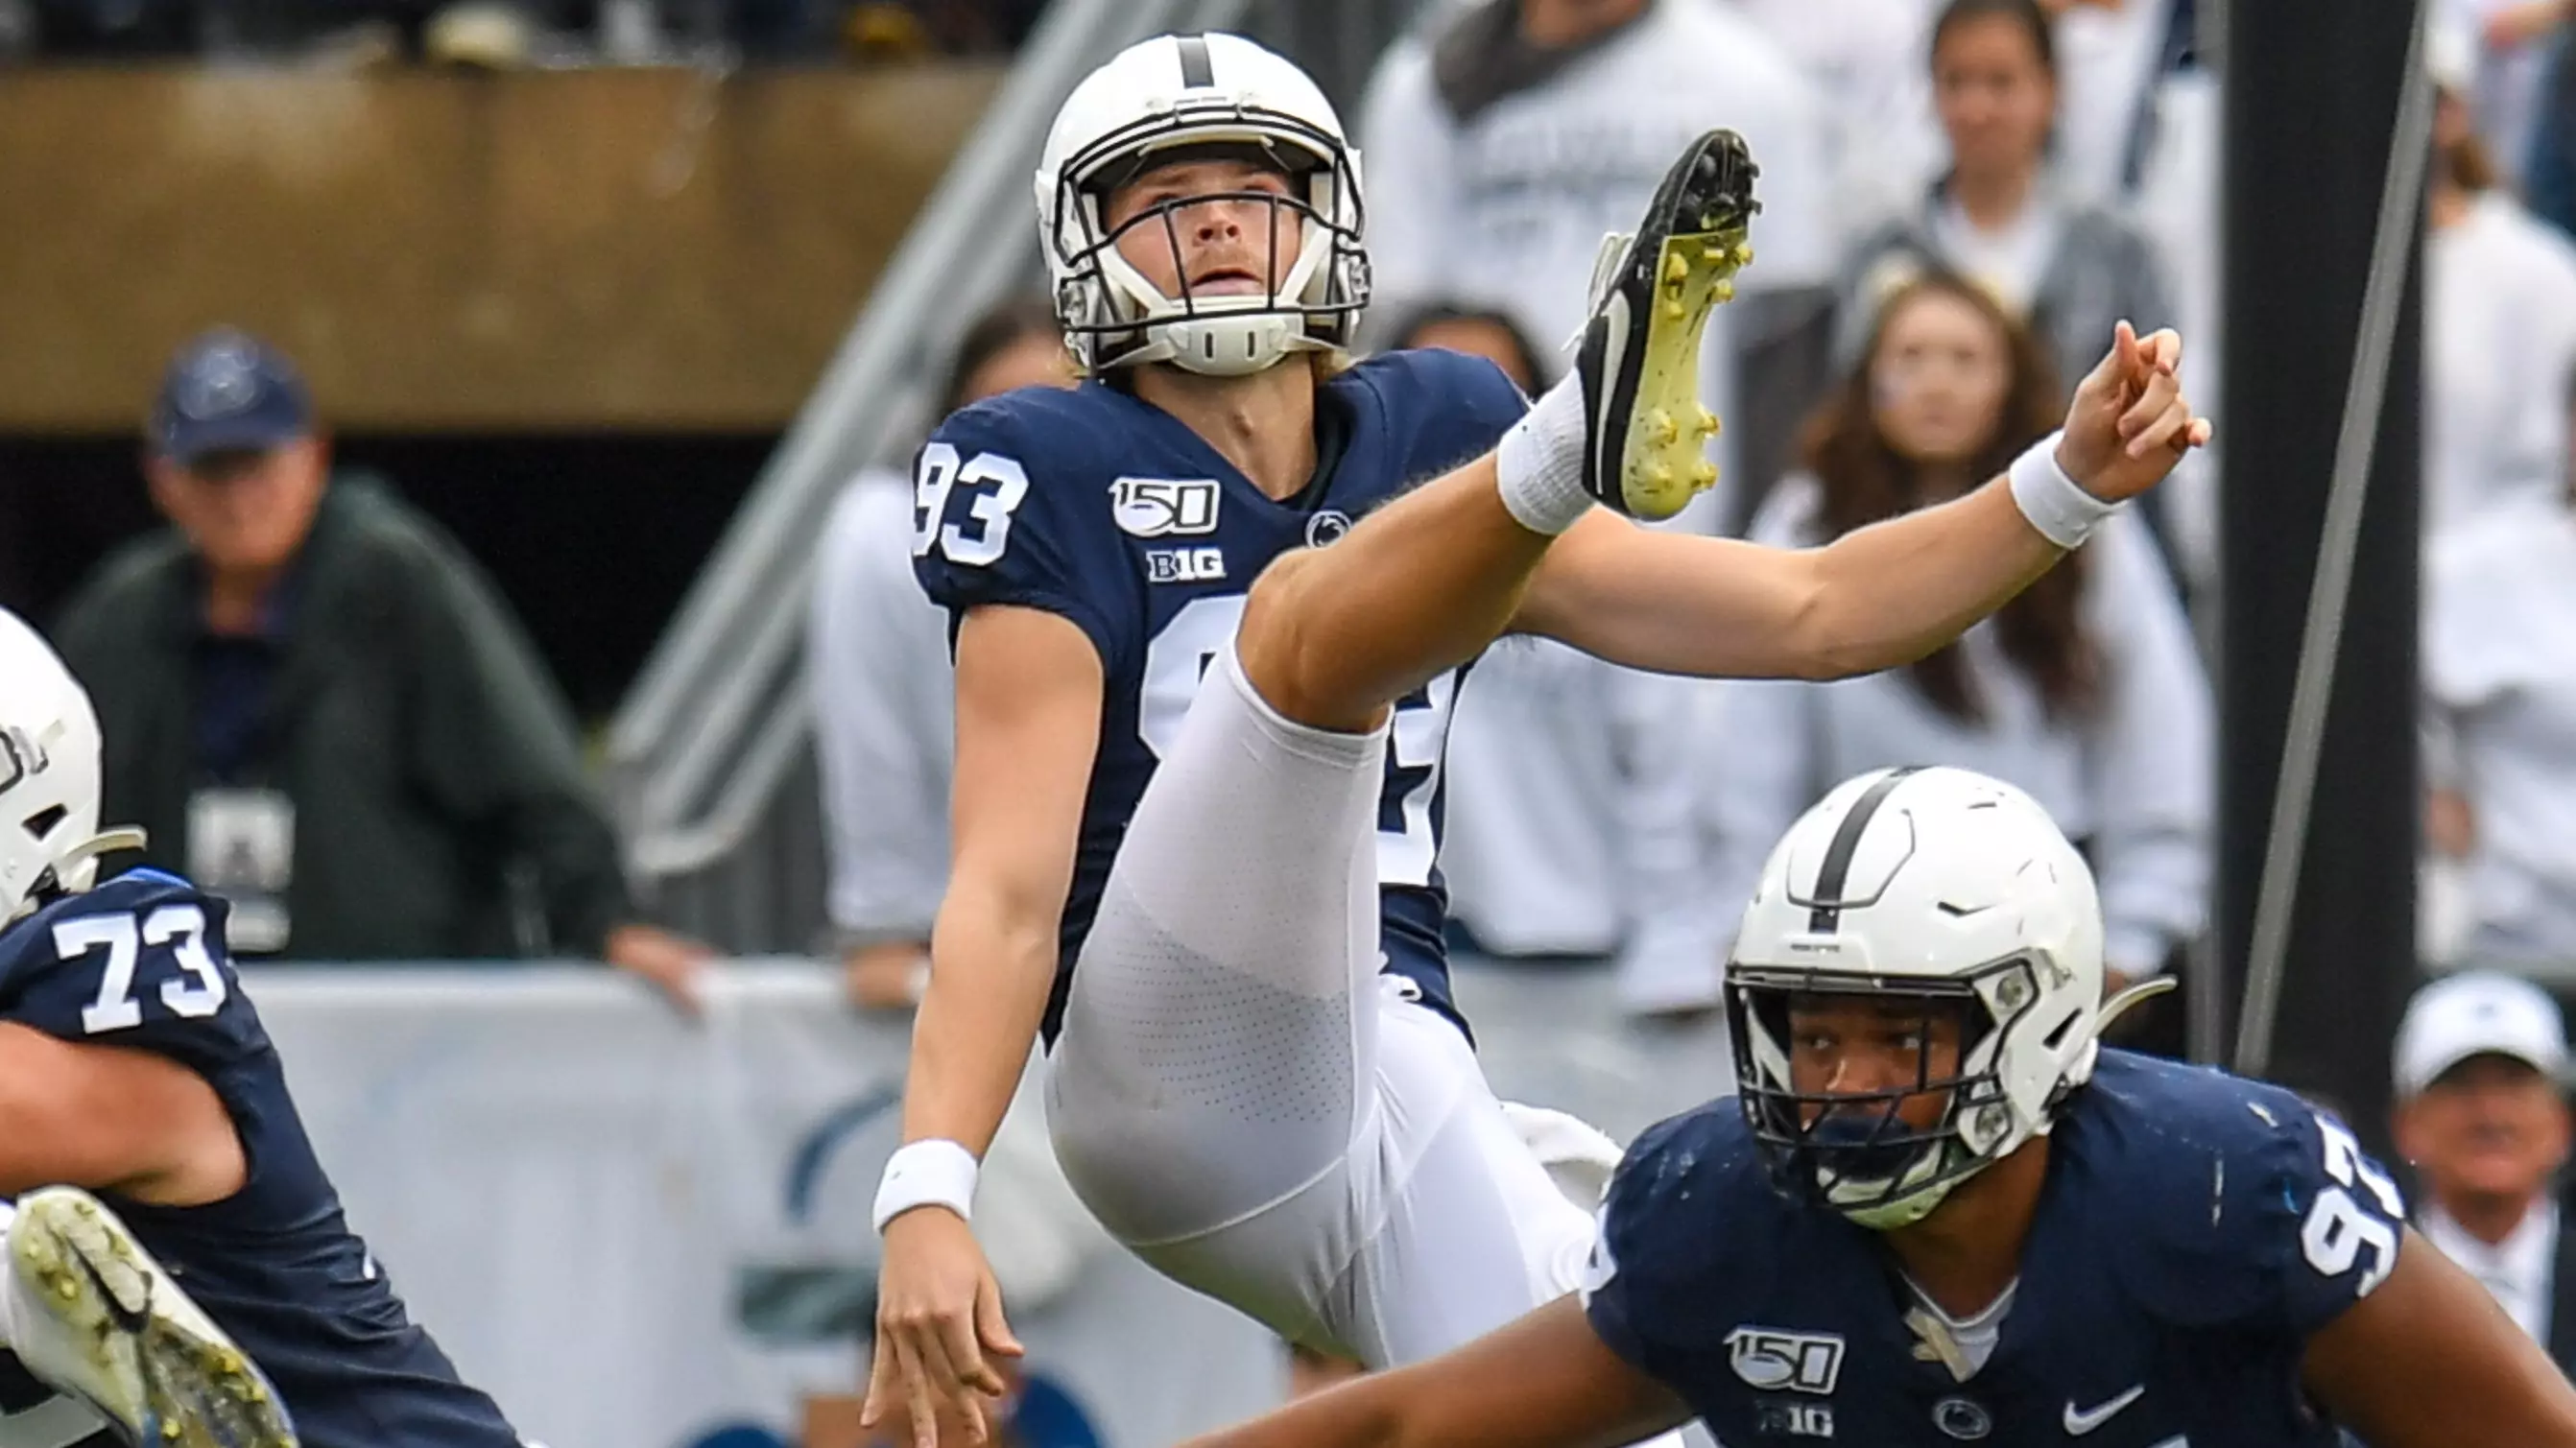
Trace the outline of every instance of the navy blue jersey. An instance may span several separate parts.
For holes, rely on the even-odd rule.
[[[1082,819],[1076,868],[1062,924],[1058,975],[1045,1020],[1050,1042],[1059,1023],[1074,960],[1090,925],[1116,849],[1160,755],[1175,736],[1205,670],[1236,631],[1252,580],[1283,551],[1334,540],[1355,520],[1404,489],[1488,452],[1526,407],[1518,391],[1491,362],[1445,351],[1379,355],[1336,376],[1318,389],[1319,474],[1298,497],[1274,501],[1174,417],[1108,384],[1018,391],[968,407],[944,421],[917,461],[915,565],[924,589],[956,619],[980,604],[1020,605],[1059,614],[1080,627],[1098,651],[1106,679],[1100,742]],[[1413,979],[1431,1005],[1454,1018],[1443,938],[1446,900],[1434,859],[1441,808],[1440,766],[1459,675],[1450,673],[1396,705],[1377,842],[1385,968]]]
[[[0,932],[0,1017],[62,1040],[153,1052],[188,1066],[211,1084],[238,1133],[248,1167],[245,1184],[220,1202],[188,1207],[157,1206],[99,1193],[206,1312],[257,1362],[283,1396],[305,1448],[515,1448],[518,1438],[489,1397],[463,1384],[438,1346],[412,1321],[373,1257],[350,1229],[289,1097],[281,1063],[230,962],[224,936],[225,904],[172,876],[148,870],[128,873],[83,894],[66,897]],[[23,1386],[16,1373],[0,1373],[0,1391]]]
[[[1586,1298],[1591,1324],[1615,1353],[1680,1393],[1729,1448],[1774,1444],[1935,1445],[1980,1439],[2002,1448],[2076,1444],[2088,1448],[2328,1448],[2341,1435],[2304,1400],[2298,1380],[2305,1339],[2375,1287],[2394,1266],[2404,1216],[2397,1189],[2342,1126],[2287,1091],[2195,1067],[2108,1050],[2051,1132],[2046,1180],[1992,1357],[1962,1382],[1902,1320],[1913,1300],[1879,1234],[1774,1191],[1735,1101],[1727,1099],[1660,1124],[1637,1141],[1612,1184]]]

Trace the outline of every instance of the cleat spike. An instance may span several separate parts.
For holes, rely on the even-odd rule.
[[[1678,436],[1678,428],[1669,411],[1658,408],[1650,412],[1645,419],[1648,445],[1659,447],[1669,444]]]
[[[1680,320],[1686,315],[1687,309],[1683,303],[1677,299],[1666,301],[1663,305],[1663,315],[1669,320]]]
[[[1691,480],[1695,491],[1703,491],[1713,486],[1718,479],[1718,467],[1712,462],[1703,460],[1692,467]]]
[[[1699,408],[1695,424],[1696,430],[1703,438],[1720,433],[1722,426],[1720,419],[1712,412],[1703,406]]]
[[[1677,287],[1688,277],[1689,265],[1676,249],[1666,253],[1661,279],[1667,286]]]
[[[1712,295],[1715,301],[1721,304],[1734,300],[1735,288],[1732,281],[1721,279],[1712,286]]]
[[[1754,258],[1754,252],[1749,242],[1739,243],[1735,248],[1736,264],[1739,268],[1751,266]]]

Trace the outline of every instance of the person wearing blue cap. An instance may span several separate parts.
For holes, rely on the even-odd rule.
[[[236,953],[312,960],[467,959],[540,954],[608,959],[686,1002],[705,948],[637,921],[608,821],[584,778],[567,706],[495,587],[452,538],[373,477],[333,474],[330,443],[299,369],[277,349],[239,330],[219,329],[194,339],[173,358],[146,422],[143,467],[153,502],[172,526],[114,554],[78,589],[55,630],[59,650],[95,698],[109,742],[104,784],[109,812],[146,828],[146,863],[182,872],[228,901]]]

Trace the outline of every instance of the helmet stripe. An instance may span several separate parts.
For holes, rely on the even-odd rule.
[[[1841,911],[1840,902],[1854,855],[1872,817],[1897,786],[1920,766],[1902,766],[1890,770],[1863,792],[1837,827],[1819,870],[1811,901],[1810,931],[1831,934],[1837,929]]]
[[[1212,88],[1215,84],[1208,43],[1204,36],[1195,34],[1176,37],[1184,87],[1192,89]]]

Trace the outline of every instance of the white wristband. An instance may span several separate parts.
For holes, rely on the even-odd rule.
[[[2035,529],[2061,549],[2079,548],[2120,505],[2097,498],[2072,479],[2055,460],[2062,433],[2053,433],[2027,449],[2008,469],[2009,488],[2016,505]]]
[[[873,1208],[874,1225],[881,1234],[893,1218],[921,1206],[943,1206],[971,1222],[971,1203],[980,1168],[975,1156],[958,1142],[942,1139],[928,1139],[905,1144],[892,1154],[885,1167]]]

